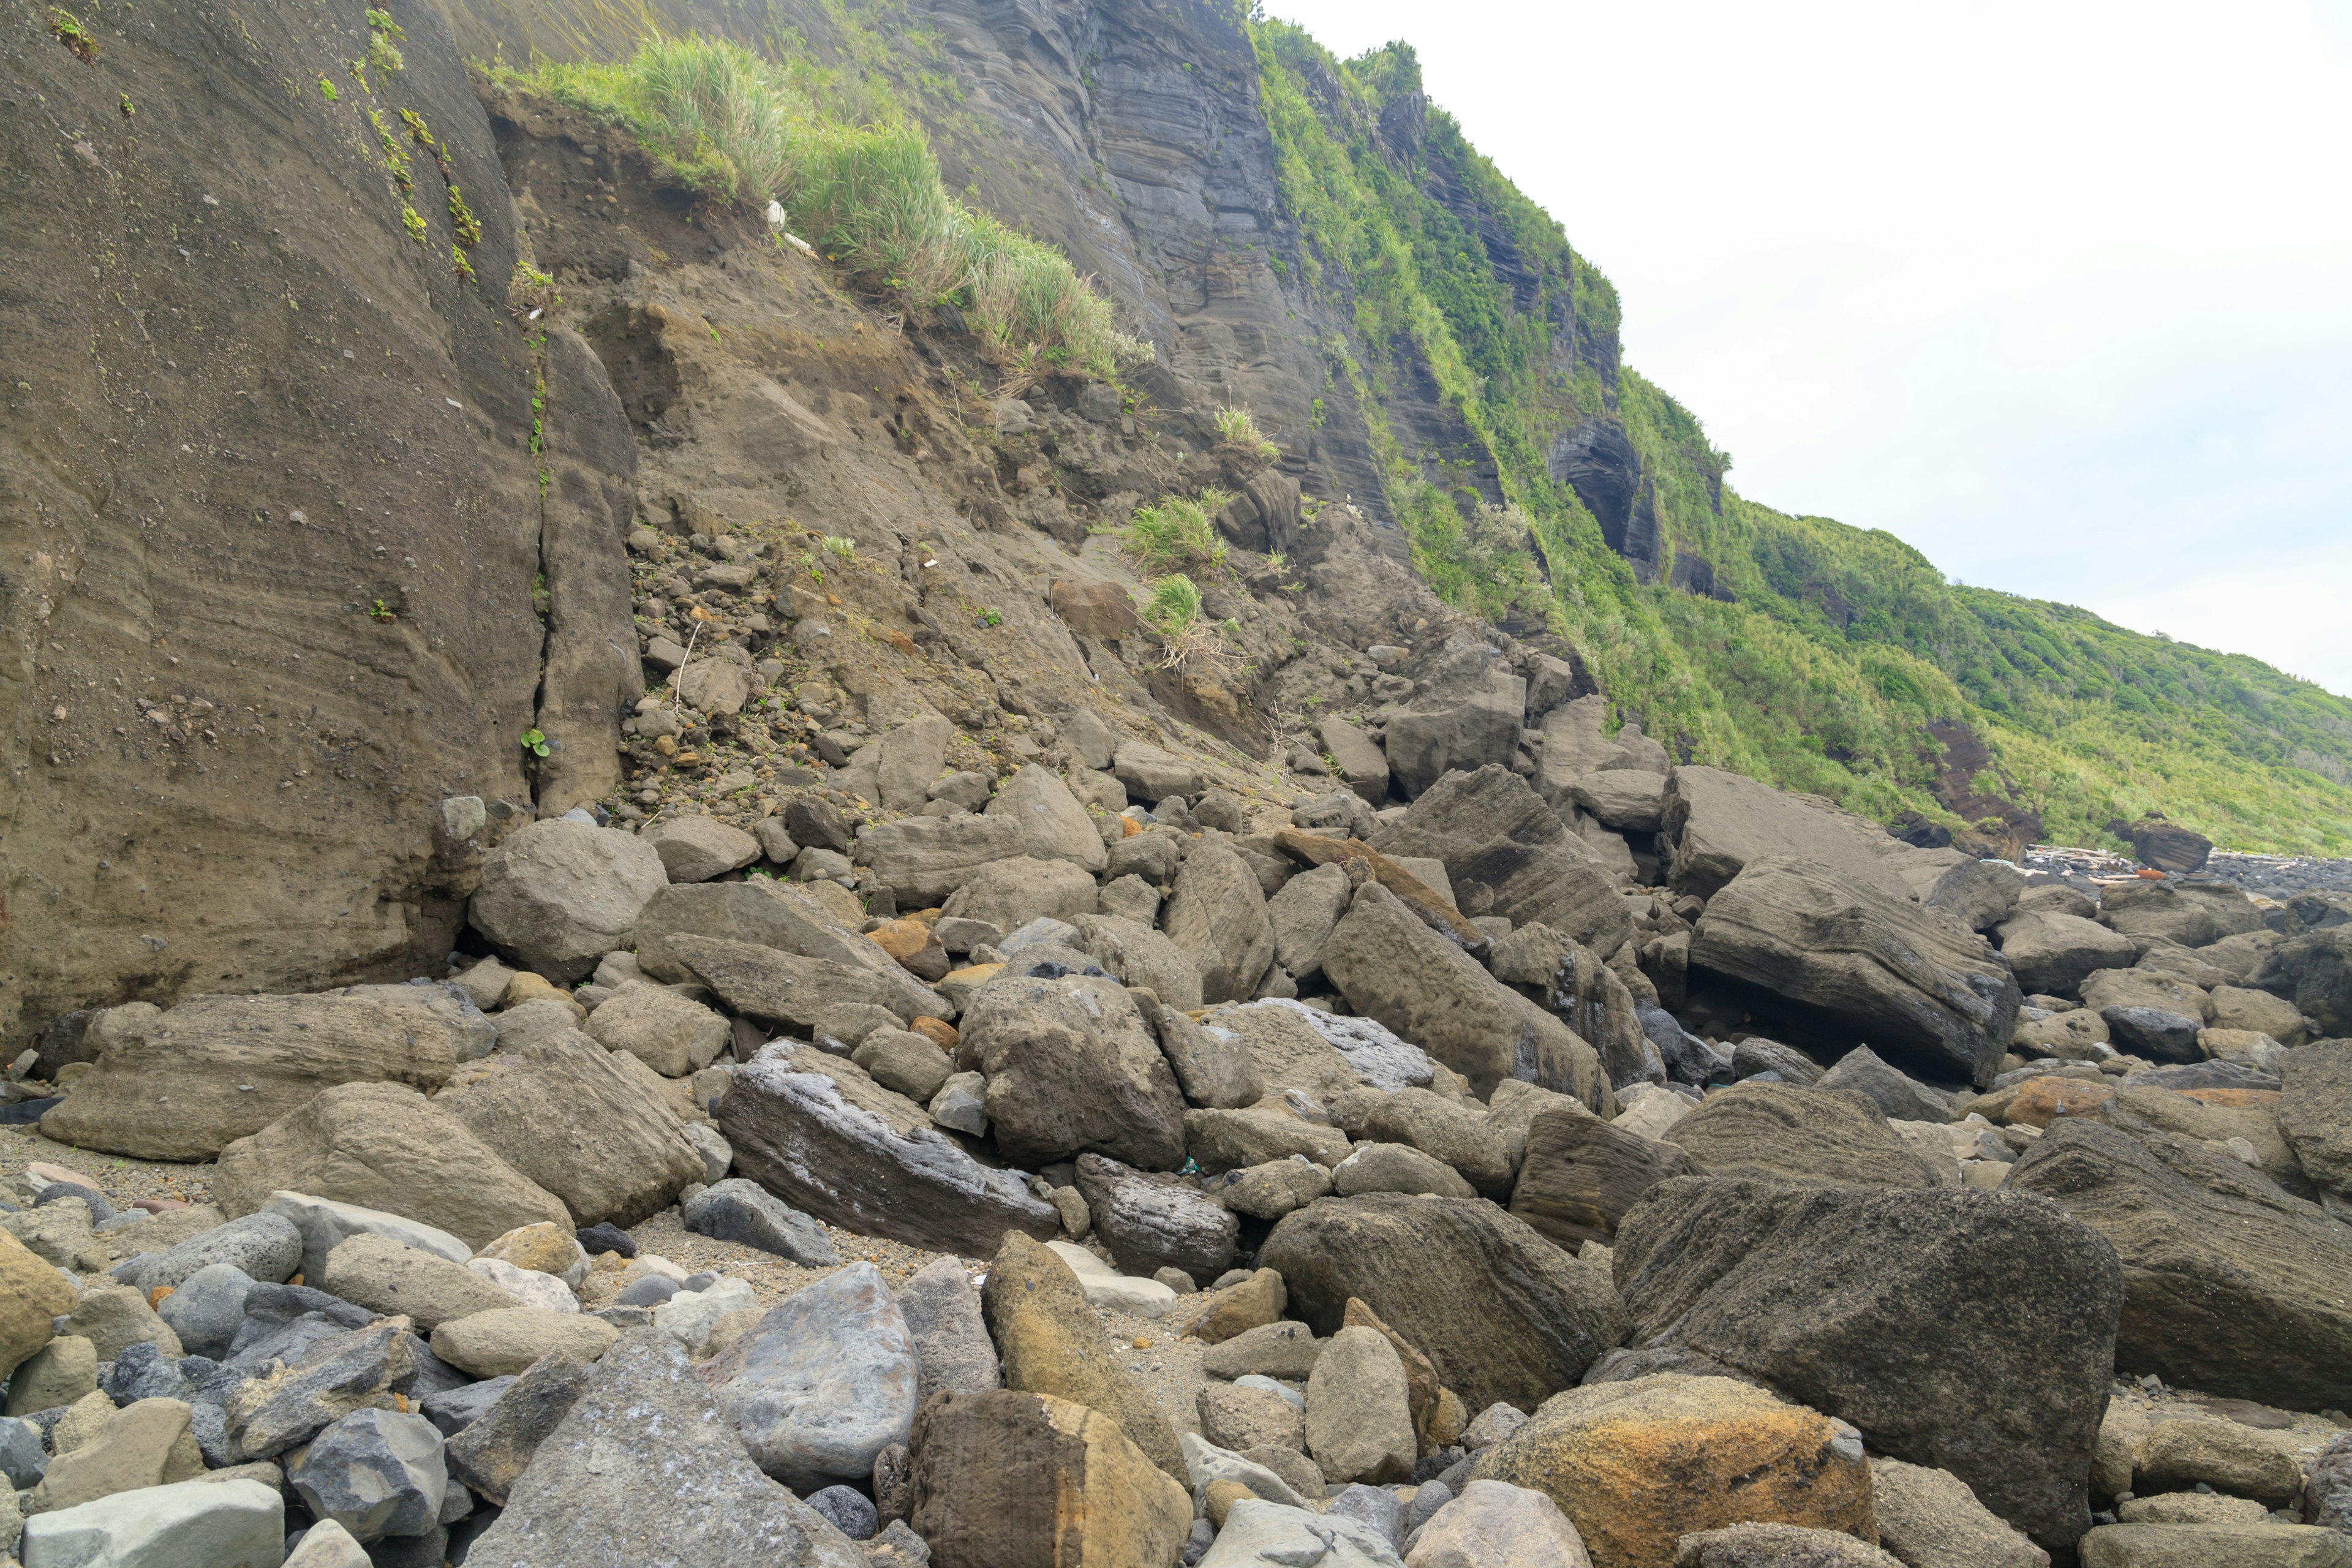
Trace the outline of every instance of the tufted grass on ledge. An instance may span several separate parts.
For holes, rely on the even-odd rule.
[[[620,63],[549,63],[530,72],[493,71],[494,79],[550,98],[622,128],[687,187],[711,200],[781,205],[789,224],[830,259],[846,266],[864,281],[918,305],[954,304],[998,355],[1035,374],[1056,370],[1107,377],[1151,357],[1151,349],[1119,329],[1113,308],[1059,251],[963,205],[947,191],[924,132],[901,120],[853,124],[829,115],[777,68],[739,45],[691,37],[650,39]]]

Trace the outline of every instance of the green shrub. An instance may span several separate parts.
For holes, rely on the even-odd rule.
[[[547,64],[530,73],[498,72],[506,80],[623,127],[684,185],[711,199],[779,204],[807,241],[869,282],[921,305],[954,303],[965,311],[969,325],[1032,381],[1055,369],[1106,375],[1150,357],[1150,349],[1119,330],[1112,306],[1057,250],[963,205],[946,191],[927,137],[918,126],[896,119],[855,124],[827,114],[777,68],[734,43],[690,37],[650,40],[620,64]]]
[[[1205,489],[1198,500],[1170,495],[1150,505],[1137,507],[1121,535],[1122,551],[1144,572],[1154,574],[1182,573],[1200,566],[1221,567],[1225,558],[1225,545],[1216,533],[1211,517],[1231,500],[1221,492]]]
[[[1207,618],[1198,587],[1189,577],[1180,574],[1160,578],[1153,584],[1140,616],[1162,640],[1161,666],[1192,679],[1228,684],[1240,673],[1241,663],[1225,637],[1234,623],[1218,623]]]
[[[1228,406],[1213,411],[1213,419],[1219,439],[1217,444],[1220,447],[1253,456],[1270,462],[1280,456],[1280,447],[1262,434],[1251,410],[1244,407]]]

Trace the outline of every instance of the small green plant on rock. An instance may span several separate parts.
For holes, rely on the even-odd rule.
[[[383,8],[372,7],[365,12],[366,22],[372,33],[365,61],[381,71],[396,72],[404,68],[404,60],[397,46],[397,40],[404,38],[404,30]]]
[[[1162,667],[1190,678],[1225,681],[1237,673],[1240,665],[1223,638],[1232,623],[1220,624],[1207,618],[1199,588],[1187,575],[1173,574],[1153,583],[1140,617],[1162,639]]]
[[[822,547],[829,552],[845,561],[854,560],[856,552],[856,540],[847,536],[823,536]]]
[[[1271,461],[1280,456],[1279,447],[1262,434],[1252,412],[1244,406],[1227,406],[1214,411],[1212,416],[1218,437],[1217,448]]]
[[[318,79],[317,84],[323,97],[330,102],[338,101],[340,97],[339,91],[331,80],[322,74]]]
[[[47,13],[47,26],[51,36],[87,64],[95,64],[102,51],[102,47],[97,38],[89,32],[73,14],[58,7],[51,6]]]
[[[523,731],[520,737],[520,747],[534,756],[543,758],[551,754],[551,748],[547,739],[540,729],[533,727]]]
[[[397,620],[396,615],[384,599],[379,597],[374,599],[368,612],[370,618],[381,623],[390,624]]]

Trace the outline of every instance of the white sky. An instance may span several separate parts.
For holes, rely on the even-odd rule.
[[[1701,416],[1742,492],[1769,505],[1895,532],[1960,581],[2087,606],[2124,626],[2245,654],[2352,695],[2352,0],[2232,0],[2228,5],[2037,0],[1758,5],[1751,0],[1472,0],[1440,8],[1394,0],[1267,0],[1343,57],[1401,37],[1418,48],[1429,92],[1620,288],[1626,359]]]

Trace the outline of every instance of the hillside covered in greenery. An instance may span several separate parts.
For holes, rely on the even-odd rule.
[[[2075,608],[1958,585],[1891,534],[1772,511],[1723,483],[1730,461],[1674,398],[1616,361],[1619,301],[1609,281],[1569,246],[1563,229],[1467,143],[1452,116],[1423,102],[1418,60],[1403,43],[1342,62],[1288,23],[1260,19],[1250,26],[1285,205],[1301,230],[1303,284],[1346,310],[1355,329],[1340,361],[1368,412],[1390,501],[1429,581],[1454,602],[1518,629],[1544,628],[1577,647],[1619,707],[1685,756],[1827,795],[1884,820],[1908,809],[1956,825],[1999,805],[2058,842],[2107,843],[2106,824],[2157,809],[2233,848],[2352,854],[2352,703],[2255,661],[2132,633]],[[1562,432],[1618,432],[1639,461],[1630,511],[1655,531],[1645,561],[1633,537],[1617,539],[1556,462]],[[1465,437],[1449,450],[1409,450],[1381,416],[1401,389],[1433,378]],[[1973,733],[1988,758],[1974,779],[1938,779],[1955,725]]]

